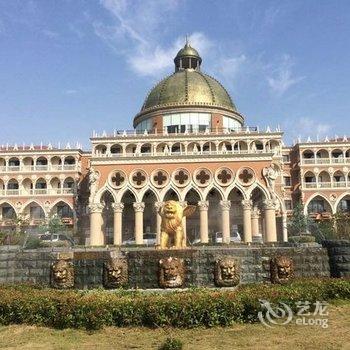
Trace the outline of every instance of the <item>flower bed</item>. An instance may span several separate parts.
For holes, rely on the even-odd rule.
[[[244,285],[235,290],[222,290],[196,289],[178,292],[160,293],[152,293],[96,290],[90,291],[64,291],[25,285],[0,286],[0,324],[28,324],[61,328],[74,328],[97,329],[107,326],[136,326],[157,327],[170,326],[174,327],[219,326],[227,326],[237,322],[256,322],[258,318],[258,312],[262,310],[258,299],[268,300],[273,303],[284,302],[295,311],[295,302],[300,300],[312,302],[336,299],[350,299],[350,280],[338,279],[323,279],[319,280],[299,280],[285,286],[264,284]]]

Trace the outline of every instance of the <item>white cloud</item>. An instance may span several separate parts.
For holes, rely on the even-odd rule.
[[[108,10],[114,20],[113,25],[107,25],[104,23],[94,21],[93,25],[95,33],[110,47],[118,54],[122,54],[132,70],[142,76],[151,76],[160,77],[164,72],[169,70],[173,65],[172,59],[180,48],[184,45],[185,39],[184,35],[177,38],[172,42],[166,45],[159,44],[160,40],[166,29],[166,23],[179,7],[180,0],[150,0],[146,1],[116,0],[101,0],[101,4]],[[210,39],[200,32],[193,32],[189,37],[189,43],[203,55],[214,45]]]
[[[4,23],[0,18],[0,34],[5,32],[5,27]]]
[[[305,138],[309,136],[314,138],[319,137],[323,137],[330,133],[332,128],[333,127],[329,124],[320,122],[318,120],[308,117],[301,117],[294,122],[292,128],[290,128],[294,137],[300,137],[298,136]]]
[[[127,60],[134,71],[145,76],[158,76],[170,68],[174,66],[171,58],[174,58],[179,49],[184,45],[184,37],[178,37],[170,46],[165,48],[158,45],[154,48],[141,46],[136,48],[136,55],[128,58]],[[206,53],[212,45],[211,41],[202,33],[196,32],[190,35],[188,39],[191,45],[197,49],[202,55]]]
[[[235,57],[232,57],[220,58],[218,62],[218,66],[217,69],[219,73],[220,74],[224,77],[231,80],[236,78],[238,74],[241,70],[243,64],[247,62],[247,58],[246,55],[242,54]]]
[[[67,95],[72,95],[78,93],[78,90],[72,89],[68,89],[63,92],[63,93]]]
[[[56,32],[46,29],[44,29],[43,31],[42,29],[42,34],[43,34],[49,38],[51,39],[55,39],[59,37],[60,35]]]
[[[276,95],[277,97],[281,96],[289,89],[294,85],[301,81],[306,77],[301,77],[293,76],[292,72],[292,68],[294,63],[289,55],[283,55],[281,63],[276,66],[266,78],[272,93]]]

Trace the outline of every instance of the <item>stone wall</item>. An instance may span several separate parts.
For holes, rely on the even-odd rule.
[[[350,277],[350,240],[327,240],[323,242],[323,246],[326,247],[328,252],[331,276],[334,277]]]
[[[199,247],[182,250],[156,250],[151,248],[129,249],[85,248],[69,250],[63,248],[24,250],[16,246],[0,247],[0,283],[14,283],[27,282],[38,283],[46,285],[50,285],[50,266],[59,259],[68,259],[74,262],[75,288],[84,289],[102,287],[103,264],[110,258],[127,258],[129,274],[129,287],[145,289],[152,288],[159,288],[158,279],[159,260],[170,257],[183,259],[185,266],[185,280],[184,287],[197,286],[214,287],[214,266],[216,260],[225,257],[231,257],[238,261],[241,267],[241,283],[270,282],[270,259],[279,255],[287,256],[292,258],[296,277],[330,277],[330,268],[327,249],[317,246],[307,246],[303,247],[287,246],[270,247],[264,246]]]
[[[158,282],[157,276],[159,259],[165,258],[169,256],[180,258],[184,260],[186,271],[185,287],[196,286],[201,286],[214,287],[214,268],[216,260],[225,257],[230,257],[239,261],[241,266],[241,283],[270,282],[270,258],[280,255],[292,257],[294,264],[296,277],[330,277],[327,251],[320,247],[287,247],[227,248],[205,247],[188,250],[158,251],[132,251],[128,252],[129,272],[130,277],[129,280],[130,286],[141,288],[158,288]]]

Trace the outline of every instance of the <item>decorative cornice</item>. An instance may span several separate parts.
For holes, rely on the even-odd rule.
[[[109,165],[136,164],[150,164],[154,163],[157,164],[159,163],[164,164],[164,162],[169,163],[179,163],[180,160],[183,163],[193,163],[194,160],[202,162],[229,162],[233,161],[237,162],[256,161],[271,161],[273,158],[273,154],[268,154],[260,155],[258,154],[253,157],[249,155],[245,157],[236,157],[232,154],[230,158],[226,153],[220,157],[217,155],[213,155],[210,159],[207,154],[205,157],[206,158],[198,157],[198,155],[190,156],[178,156],[170,155],[172,156],[154,157],[134,157],[130,158],[124,157],[122,159],[118,158],[99,158],[91,159],[91,163],[93,166],[100,165]]]

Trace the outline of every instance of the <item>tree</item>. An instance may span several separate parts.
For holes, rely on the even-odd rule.
[[[310,220],[307,215],[304,214],[304,209],[303,205],[299,202],[295,206],[293,210],[293,213],[288,223],[288,230],[290,235],[293,236],[298,235],[309,234],[309,230],[308,229],[310,224]]]
[[[61,232],[66,230],[66,226],[65,225],[62,221],[60,217],[58,215],[54,215],[50,217],[49,218],[44,224],[39,227],[39,230],[42,232],[47,232],[51,234],[51,242],[53,239],[53,235]]]

